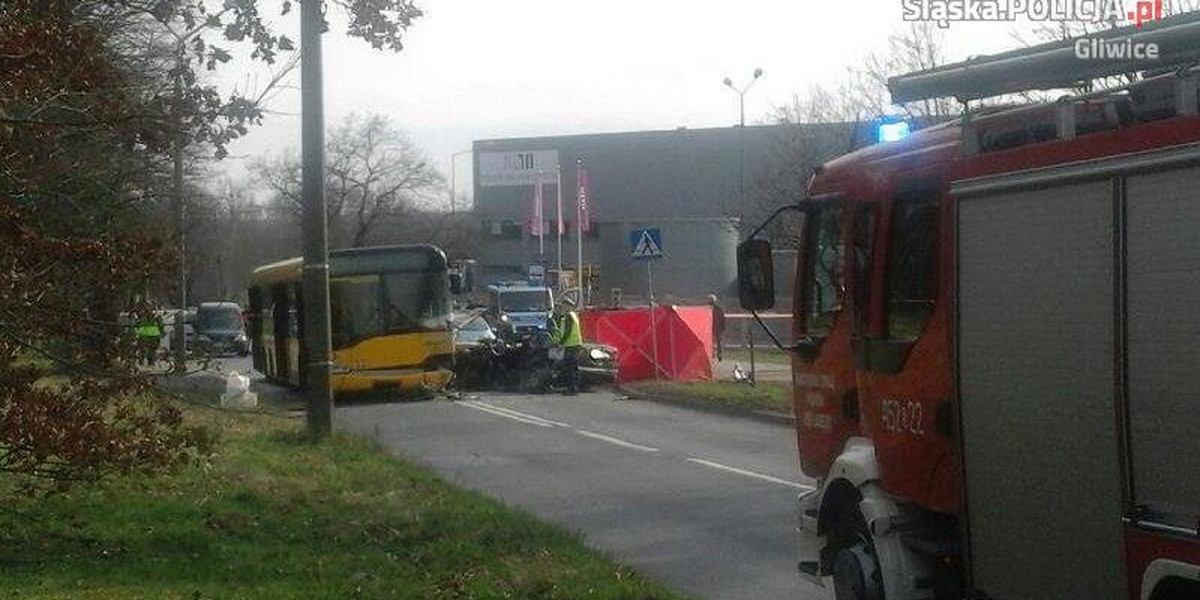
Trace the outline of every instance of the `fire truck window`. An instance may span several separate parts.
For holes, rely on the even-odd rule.
[[[842,259],[841,232],[842,210],[839,205],[828,205],[812,213],[808,222],[808,233],[805,246],[807,264],[805,296],[806,306],[805,317],[806,329],[809,334],[828,332],[841,305],[842,273]]]
[[[855,333],[861,335],[866,331],[871,288],[870,276],[876,226],[878,218],[878,205],[871,204],[859,207],[854,228],[853,265],[854,287],[852,293],[854,299],[855,317]]]
[[[938,238],[938,203],[933,197],[911,200],[899,200],[895,206],[889,256],[888,291],[888,335],[894,339],[915,339],[920,335],[933,311],[938,282],[937,272]]]

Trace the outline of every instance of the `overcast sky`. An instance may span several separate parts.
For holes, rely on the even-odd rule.
[[[815,83],[836,84],[846,68],[860,63],[865,53],[885,47],[887,36],[902,26],[900,0],[856,0],[841,2],[806,0],[741,0],[735,3],[700,0],[416,0],[426,13],[409,32],[406,49],[399,54],[373,50],[360,40],[348,38],[338,20],[324,40],[326,119],[331,124],[350,112],[385,114],[396,120],[448,175],[451,153],[470,148],[473,139],[634,130],[726,126],[737,122],[737,97],[720,83],[726,75],[743,84],[757,66],[766,73],[747,96],[747,117],[752,123],[764,120],[772,109]],[[233,157],[220,167],[236,178],[245,177],[245,164],[255,156],[299,147],[299,70],[291,76],[292,87],[274,96],[266,122],[232,147]],[[948,29],[948,52],[952,60],[1012,47],[1010,23],[957,24]],[[222,85],[250,87],[267,76],[260,67],[238,62],[222,72]],[[275,20],[279,30],[297,37],[299,10]],[[467,189],[471,161],[465,154],[456,161],[460,190]],[[264,0],[264,12],[279,13],[270,7],[276,0]]]

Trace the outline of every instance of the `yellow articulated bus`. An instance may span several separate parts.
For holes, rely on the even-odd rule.
[[[336,394],[388,389],[413,390],[428,387],[443,388],[452,378],[453,343],[449,324],[450,308],[447,258],[439,248],[428,245],[406,245],[330,251],[330,298],[333,360],[332,385]],[[248,314],[254,367],[272,381],[303,388],[304,384],[303,306],[301,288],[302,259],[296,258],[260,267],[250,277]]]

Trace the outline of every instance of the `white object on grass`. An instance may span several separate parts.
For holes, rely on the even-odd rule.
[[[225,408],[255,408],[257,404],[257,395],[250,391],[250,378],[235,371],[229,374],[226,379],[225,391],[221,396],[221,406]]]

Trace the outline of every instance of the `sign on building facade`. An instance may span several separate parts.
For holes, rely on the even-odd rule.
[[[559,150],[521,150],[523,151],[483,152],[479,154],[479,185],[485,187],[510,186],[534,186],[539,171],[542,175],[542,183],[553,184],[556,180],[556,170],[559,164]]]

